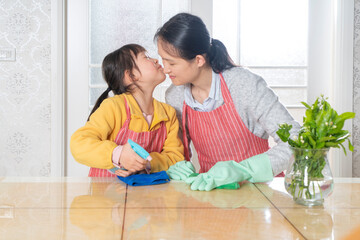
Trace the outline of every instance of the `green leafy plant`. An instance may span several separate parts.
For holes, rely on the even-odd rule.
[[[322,94],[311,106],[304,102],[302,103],[306,108],[305,116],[303,118],[303,125],[295,138],[290,138],[290,130],[292,129],[292,125],[284,124],[280,124],[277,134],[283,142],[287,142],[293,148],[294,156],[294,163],[293,170],[298,173],[296,177],[292,179],[290,187],[291,194],[295,197],[301,197],[304,193],[306,198],[310,199],[315,197],[314,191],[311,191],[310,186],[310,181],[316,181],[324,177],[322,171],[326,164],[325,160],[327,151],[310,151],[315,150],[329,149],[330,147],[338,148],[342,147],[346,156],[346,151],[343,144],[347,139],[349,151],[353,151],[353,146],[350,140],[350,135],[348,131],[343,129],[345,120],[350,119],[355,117],[355,113],[351,112],[346,112],[340,115],[334,110],[326,100]]]

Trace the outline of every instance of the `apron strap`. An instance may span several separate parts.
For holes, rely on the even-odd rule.
[[[182,131],[184,146],[184,154],[185,160],[190,161],[189,150],[189,142],[187,136],[186,122],[187,114],[187,106],[184,99],[183,105],[182,122]]]
[[[131,112],[126,99],[124,96],[124,99],[125,105],[127,117],[126,121],[130,121],[131,117]]]
[[[233,102],[230,92],[224,79],[222,73],[218,74],[220,75],[221,87],[221,92],[224,102],[224,103],[228,104],[226,103],[233,103]]]

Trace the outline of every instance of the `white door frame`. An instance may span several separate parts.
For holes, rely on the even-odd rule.
[[[89,62],[89,19],[89,5],[88,0],[78,0],[76,1],[67,1],[67,37],[66,61],[67,71],[67,91],[66,100],[67,114],[65,119],[66,121],[66,151],[65,174],[67,176],[88,176],[89,167],[76,162],[71,154],[69,145],[71,136],[74,132],[85,124],[89,113],[88,100],[89,102],[89,89],[83,86],[88,86],[89,72],[88,68]]]
[[[353,67],[354,55],[353,57],[354,43],[354,0],[349,0],[345,1],[341,0],[335,0],[335,6],[337,17],[335,26],[335,35],[334,66],[334,84],[333,91],[334,107],[337,111],[339,113],[354,111],[353,106],[353,81],[354,83]],[[334,154],[334,160],[333,164],[337,171],[333,174],[337,177],[352,177],[352,152],[348,150],[346,157],[342,149],[335,149]],[[353,127],[353,119],[345,121],[344,129],[348,130],[352,137]],[[347,148],[347,143],[343,145]]]
[[[321,93],[330,98],[329,101],[333,108],[340,114],[344,112],[353,111],[353,42],[354,20],[354,0],[348,0],[344,1],[340,0],[319,0],[315,1],[309,1],[309,18],[311,22],[309,25],[309,59],[308,63],[309,67],[308,72],[308,102],[312,103]],[[330,154],[330,162],[334,177],[352,177],[352,154],[349,150],[345,156],[342,149],[331,149]],[[352,133],[352,120],[347,120],[343,128]],[[348,144],[345,144],[346,149]]]
[[[64,110],[64,82],[65,84],[64,75],[64,9],[65,0],[51,0],[51,152],[50,161],[51,169],[50,176],[64,176],[64,170],[65,144]]]

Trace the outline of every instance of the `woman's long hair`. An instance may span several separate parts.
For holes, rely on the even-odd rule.
[[[186,13],[179,13],[170,19],[160,28],[156,32],[154,39],[162,41],[164,49],[170,54],[174,55],[174,52],[182,58],[186,60],[192,60],[198,55],[205,54],[207,61],[212,68],[214,72],[219,73],[225,70],[236,66],[229,55],[225,46],[221,41],[211,38],[205,25],[199,17]]]

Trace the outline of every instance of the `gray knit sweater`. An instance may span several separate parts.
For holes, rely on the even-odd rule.
[[[270,134],[274,139],[277,144],[265,153],[269,156],[274,176],[277,175],[287,168],[289,160],[291,156],[291,151],[287,143],[282,142],[276,133],[279,124],[286,123],[293,125],[291,132],[291,137],[294,137],[300,129],[299,123],[295,121],[284,106],[279,101],[278,97],[267,85],[265,81],[261,77],[242,67],[235,67],[223,72],[223,76],[229,89],[237,111],[245,125],[252,133],[261,138],[268,139]],[[166,102],[175,108],[181,126],[182,114],[182,108],[184,100],[184,86],[179,86],[171,85],[167,90],[165,96]],[[224,102],[222,95],[216,103],[216,107],[221,106]]]

